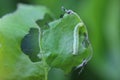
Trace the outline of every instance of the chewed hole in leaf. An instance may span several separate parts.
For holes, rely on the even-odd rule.
[[[89,41],[87,32],[86,32],[84,27],[81,27],[80,31],[79,29],[79,35],[81,36],[79,36],[81,40],[80,39],[80,43],[82,39],[82,45],[84,48],[88,48],[88,47],[90,43]]]
[[[36,23],[40,26],[41,30],[42,31],[48,29],[49,25],[48,27],[48,23],[52,21],[54,19],[48,14],[45,15],[43,20],[37,20]]]
[[[36,28],[31,28],[29,31],[29,33],[25,35],[21,42],[21,49],[23,52],[24,53],[27,55],[28,55],[32,62],[35,62],[40,61],[40,60],[37,55],[38,55],[40,51],[39,44],[39,30]]]
[[[84,32],[83,34],[84,36],[84,41],[83,39],[82,44],[86,49],[89,45],[89,42],[87,33]]]

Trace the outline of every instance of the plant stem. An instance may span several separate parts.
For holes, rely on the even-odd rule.
[[[45,75],[44,78],[46,80],[48,80],[48,66],[45,59],[44,53],[42,49],[41,41],[41,37],[42,37],[40,29],[39,30],[39,41],[40,53],[41,54],[43,63]]]
[[[48,75],[48,72],[46,68],[44,69],[45,71],[45,80],[49,80],[47,79]]]

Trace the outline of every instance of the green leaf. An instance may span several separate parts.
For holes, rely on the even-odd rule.
[[[67,80],[65,78],[65,74],[64,73],[61,69],[53,68],[49,71],[48,78],[48,80]]]
[[[23,53],[23,51],[21,49],[21,42],[26,35],[30,33],[29,32],[31,28],[36,29],[38,29],[40,35],[40,30],[38,25],[35,22],[35,21],[44,19],[44,16],[47,14],[51,14],[49,10],[46,8],[42,6],[33,6],[21,4],[19,4],[18,7],[17,11],[16,11],[13,13],[9,14],[5,16],[0,19],[0,80],[39,80],[44,80],[44,76],[45,72],[44,70],[43,61],[37,62],[35,63],[31,62],[31,61],[27,55]],[[33,41],[32,43],[34,43]]]
[[[74,12],[73,12],[70,14],[66,13],[63,18],[57,20],[50,23],[49,24],[49,29],[44,31],[42,37],[41,44],[43,52],[45,56],[46,61],[49,66],[52,67],[56,68],[61,69],[67,74],[71,72],[72,68],[81,64],[82,64],[83,60],[89,61],[89,58],[90,60],[92,54],[91,53],[92,49],[91,48],[91,44],[89,43],[87,30],[84,24],[78,15]]]
[[[20,4],[18,7],[17,11],[11,14],[9,14],[0,19],[0,80],[47,80],[47,77],[50,78],[49,80],[51,80],[50,74],[53,76],[55,74],[60,77],[65,79],[64,74],[69,74],[74,67],[81,67],[81,63],[82,65],[85,59],[87,63],[90,59],[92,54],[91,53],[91,45],[88,39],[88,35],[87,30],[84,24],[78,15],[74,12],[70,10],[66,10],[66,15],[65,13],[64,17],[49,23],[47,27],[44,25],[47,21],[51,20],[47,15],[46,19],[45,16],[46,14],[52,17],[52,15],[50,11],[46,8],[42,6],[33,6]],[[56,78],[57,79],[59,78],[57,77],[53,78],[53,80]],[[39,23],[40,27],[38,25]]]

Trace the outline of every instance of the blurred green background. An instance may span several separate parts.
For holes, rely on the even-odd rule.
[[[61,9],[61,6],[63,6],[68,9],[70,9],[78,13],[79,14],[86,25],[88,29],[89,34],[89,38],[92,44],[94,54],[92,59],[87,65],[84,70],[82,74],[75,74],[75,79],[73,80],[120,80],[120,0],[0,0],[0,17],[8,13],[10,13],[16,10],[18,2],[19,3],[32,4],[39,5],[43,5],[47,7],[53,12],[57,19],[63,13]]]

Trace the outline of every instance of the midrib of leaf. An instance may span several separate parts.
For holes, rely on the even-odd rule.
[[[39,40],[38,39],[39,43],[40,50],[39,54],[42,56],[42,60],[44,69],[45,74],[44,77],[45,80],[48,80],[48,71],[49,71],[48,67],[49,67],[47,63],[46,62],[43,50],[42,51],[41,39],[42,37],[40,34],[42,34],[42,33],[39,34]]]
[[[45,80],[48,80],[48,78],[49,66],[46,62],[44,52],[42,48],[41,42],[42,36],[42,32],[39,26],[39,41],[38,39],[39,43],[39,46],[40,50],[39,55],[41,55],[43,64],[45,74],[44,77]]]

